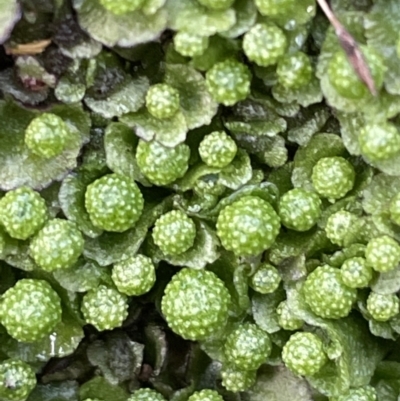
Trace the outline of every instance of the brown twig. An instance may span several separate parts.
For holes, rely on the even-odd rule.
[[[366,85],[373,96],[377,96],[377,92],[374,81],[372,77],[370,69],[360,48],[356,41],[348,31],[344,27],[336,17],[325,0],[316,0],[333,27],[337,36],[341,46],[345,52],[348,59],[354,70],[358,76]]]
[[[30,55],[39,54],[43,52],[46,48],[46,47],[50,45],[51,41],[50,39],[43,39],[45,40],[36,41],[31,43],[23,44],[19,44],[13,47],[10,47],[6,46],[5,49],[7,54],[14,55]]]

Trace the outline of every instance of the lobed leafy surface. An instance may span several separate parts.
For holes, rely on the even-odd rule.
[[[333,29],[314,0],[58,0],[26,1],[0,0],[0,323],[0,400],[14,401],[397,401],[400,396],[400,66],[400,3],[396,0],[330,0],[332,10],[360,47],[378,92],[374,97],[356,73]]]

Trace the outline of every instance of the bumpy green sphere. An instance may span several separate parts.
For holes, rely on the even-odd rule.
[[[293,331],[302,328],[304,321],[295,317],[290,309],[288,304],[287,301],[282,301],[278,306],[276,310],[278,317],[278,323],[284,330],[288,330]]]
[[[112,270],[112,279],[117,288],[120,292],[129,296],[139,296],[146,293],[151,290],[156,280],[155,266],[150,258],[144,255],[139,254],[130,257],[122,261],[115,263]]]
[[[10,236],[19,239],[24,240],[35,234],[40,228],[42,228],[47,218],[47,209],[45,201],[40,195],[40,194],[25,186],[8,192],[0,201],[0,221]]]
[[[380,294],[373,292],[371,292],[368,297],[367,302],[367,310],[371,315],[373,319],[384,322],[387,321],[399,313],[399,298],[394,294]]]
[[[324,351],[322,340],[317,336],[315,334],[303,332],[297,332],[291,336],[283,348],[282,355],[283,361],[289,370],[290,369],[294,374],[305,376],[312,376],[319,372],[322,367],[324,366],[327,361],[327,357]]]
[[[341,268],[341,276],[343,283],[347,286],[351,288],[363,288],[368,286],[373,276],[373,272],[371,267],[367,265],[366,260],[361,257],[354,257],[346,260],[343,264]]]
[[[207,177],[203,177],[198,179],[195,183],[193,190],[201,196],[205,197],[209,196],[220,197],[226,192],[227,188],[216,179],[207,179]]]
[[[328,65],[328,76],[331,84],[340,95],[346,98],[358,100],[364,98],[369,95],[369,91],[366,85],[360,80],[342,49],[334,54]],[[372,49],[365,46],[360,46],[369,68],[376,87],[379,91],[383,83],[386,68],[380,55],[378,54]]]
[[[376,271],[381,272],[387,272],[392,270],[396,268],[400,262],[400,246],[397,241],[386,235],[384,235],[379,237],[371,239],[367,245],[365,254],[367,263],[370,266]]]
[[[336,398],[333,398],[332,401],[376,401],[377,399],[377,394],[376,389],[369,385],[367,386],[351,389],[345,394],[342,395]]]
[[[202,160],[207,165],[212,167],[223,168],[230,164],[234,158],[237,152],[237,146],[234,140],[230,137],[223,131],[214,131],[204,137],[199,146],[199,153]]]
[[[222,397],[217,391],[208,389],[203,389],[205,390],[197,391],[191,395],[188,399],[188,401],[225,401]]]
[[[184,31],[180,31],[175,34],[174,39],[174,46],[176,51],[180,54],[186,57],[193,57],[200,56],[204,53],[207,48],[209,44],[209,38],[206,36],[202,36]]]
[[[278,82],[286,88],[297,89],[309,83],[312,77],[312,68],[310,59],[305,53],[301,52],[297,52],[293,54],[288,54],[281,58],[278,64],[277,71]]]
[[[211,336],[225,325],[228,317],[228,312],[230,301],[230,295],[225,285],[214,273],[204,270],[197,270],[184,268],[176,274],[175,274],[165,289],[165,293],[162,299],[162,311],[168,324],[175,333],[188,340],[203,340]]]
[[[330,199],[338,199],[344,196],[353,188],[355,179],[355,172],[353,166],[345,159],[341,157],[326,157],[320,159],[314,167],[312,174],[312,182],[315,189],[321,196]]]
[[[215,64],[206,74],[206,84],[208,90],[217,103],[221,103],[227,106],[231,106],[240,101],[246,99],[250,92],[251,74],[247,66],[237,61],[229,59]]]
[[[255,384],[256,380],[256,376],[257,370],[251,371],[239,370],[235,368],[231,367],[224,367],[221,372],[222,382],[222,386],[227,390],[235,393],[247,390]]]
[[[109,330],[120,327],[128,315],[128,306],[127,297],[116,290],[102,285],[86,293],[82,301],[81,310],[87,323],[92,325],[100,331]]]
[[[325,265],[316,268],[307,278],[303,288],[305,299],[312,311],[317,315],[323,318],[332,319],[337,319],[345,317],[349,314],[356,299],[357,291],[344,285],[341,279],[341,273],[339,269]]]
[[[93,224],[98,227],[107,231],[118,232],[123,232],[134,226],[134,225],[140,217],[142,213],[144,204],[144,200],[139,188],[135,182],[127,177],[116,174],[108,174],[95,181],[87,187],[85,198],[85,207]]]
[[[6,401],[25,401],[36,385],[36,377],[35,372],[29,364],[17,359],[8,359],[0,362],[0,399]]]
[[[146,388],[142,388],[137,390],[129,397],[127,401],[166,401],[162,394],[154,390]]]
[[[224,347],[224,351],[227,362],[241,370],[256,370],[264,363],[271,353],[272,345],[269,335],[255,324],[249,323],[245,323],[231,333],[227,338]]]
[[[70,221],[61,219],[55,219],[48,221],[45,225],[32,240],[30,244],[30,254],[38,265],[44,270],[51,272],[58,269],[62,269],[70,267],[77,261],[83,250],[84,244],[83,236],[74,223]]]
[[[196,227],[192,219],[188,217],[185,213],[179,210],[173,210],[161,216],[156,222],[153,229],[153,238],[156,245],[158,245],[163,252],[168,255],[177,255],[183,253],[193,246],[196,235]]]
[[[36,155],[46,159],[54,157],[62,153],[63,151],[69,135],[69,130],[65,122],[57,115],[50,113],[44,113],[33,119],[26,129],[25,132],[25,143],[30,150]]]
[[[392,221],[396,224],[400,226],[400,193],[396,194],[391,200],[390,205],[390,217]]]
[[[282,224],[288,228],[298,231],[306,231],[313,227],[317,222],[321,215],[321,201],[317,194],[300,188],[296,188],[287,192],[281,197],[279,205],[279,214]]]
[[[10,335],[17,340],[23,342],[32,342],[37,341],[50,334],[61,320],[61,301],[58,295],[46,281],[34,279],[21,279],[12,287],[5,292],[2,297],[0,307],[0,321]]]
[[[296,0],[255,0],[256,7],[262,15],[267,16],[277,16],[282,14],[286,14],[292,10],[296,4]]]
[[[373,162],[376,162],[389,159],[400,153],[400,135],[394,124],[388,122],[372,123],[362,128],[358,137],[361,153]]]
[[[146,0],[117,0],[119,1],[113,0],[99,0],[100,4],[106,9],[110,12],[116,15],[123,15],[136,10],[140,8],[145,1]]]
[[[281,281],[280,275],[277,269],[273,266],[269,264],[262,264],[258,269],[253,275],[250,280],[250,286],[257,292],[262,294],[266,294],[271,293],[277,290]]]
[[[238,255],[257,255],[270,247],[274,242],[280,230],[280,219],[270,204],[262,199],[254,196],[245,196],[238,200],[227,206],[220,212],[217,222],[217,233],[224,247]]]
[[[334,213],[328,218],[325,229],[327,236],[332,243],[342,246],[346,245],[347,236],[357,222],[359,218],[358,216],[345,210],[341,210],[335,213]]]
[[[179,92],[174,88],[167,84],[162,83],[151,86],[149,89],[146,96],[146,107],[150,114],[159,119],[164,119],[169,118],[175,115],[179,109],[180,103]]]
[[[287,44],[287,39],[284,33],[279,27],[272,23],[261,23],[255,25],[244,35],[243,42],[243,50],[249,60],[254,62],[258,65],[264,67],[276,64],[281,57],[285,54],[288,43]]]
[[[188,168],[188,163],[190,154],[190,150],[188,146],[184,144],[180,144],[173,148],[164,147],[164,146],[155,141],[147,142],[140,140],[136,152],[136,157],[138,165],[143,174],[155,185],[167,185],[184,176]]]
[[[234,2],[234,0],[197,0],[200,4],[213,10],[220,10],[225,9],[231,6]]]

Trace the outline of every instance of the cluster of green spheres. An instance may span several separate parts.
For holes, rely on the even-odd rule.
[[[0,168],[0,401],[220,401],[243,400],[394,401],[400,399],[400,298],[400,6],[398,0],[341,1],[293,0],[70,0],[62,1],[0,1],[0,60]]]

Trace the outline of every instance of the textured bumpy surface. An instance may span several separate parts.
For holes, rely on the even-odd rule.
[[[245,35],[243,41],[243,50],[247,57],[258,65],[264,67],[276,64],[278,61],[285,53],[287,45],[287,40],[283,31],[277,26],[271,23],[267,24],[258,24],[251,28]]]
[[[253,386],[256,380],[256,375],[257,371],[251,371],[237,370],[236,368],[228,367],[223,369],[221,372],[222,381],[222,385],[229,391],[236,392],[244,391],[248,389]]]
[[[156,222],[153,229],[153,238],[155,242],[165,254],[174,255],[180,254],[186,251],[191,247],[192,247],[196,236],[196,227],[192,219],[190,218],[183,212],[178,210],[173,210],[160,217]]]
[[[147,142],[140,140],[137,149],[136,154],[137,162],[142,172],[150,181],[156,185],[167,185],[182,177],[186,172],[188,168],[188,162],[190,154],[190,150],[188,146],[184,144],[179,145],[173,148],[167,148],[155,141]]]
[[[36,384],[36,377],[35,372],[30,365],[20,360],[14,359],[7,359],[0,363],[0,398],[6,401],[17,401],[26,400]]]
[[[118,290],[122,293],[131,296],[138,296],[147,293],[154,285],[156,278],[155,267],[150,258],[144,255],[139,254],[139,255],[132,256],[119,262],[114,264],[112,272],[112,279]]]
[[[127,298],[116,290],[102,285],[99,286],[99,287],[89,292],[83,297],[81,310],[87,323],[91,324],[99,330],[110,330],[121,326],[128,314],[128,307]]]
[[[214,10],[218,10],[225,9],[229,7],[233,4],[234,0],[198,0],[198,2],[206,7],[207,7]]]
[[[50,272],[58,269],[69,268],[77,261],[83,250],[84,244],[83,236],[74,223],[70,221],[59,219],[53,219],[48,222],[38,233],[32,240],[30,246],[30,251],[31,255],[37,264],[43,269]]]
[[[262,264],[258,269],[253,275],[250,280],[250,286],[256,291],[262,294],[266,294],[274,292],[278,288],[281,281],[280,275],[277,269],[273,266],[269,264]]]
[[[394,124],[382,122],[378,124],[377,123],[369,124],[362,128],[360,132],[359,138],[360,147],[362,154],[372,161],[377,161],[386,160],[400,153],[400,136],[399,132]]]
[[[44,224],[47,218],[47,208],[44,200],[39,194],[28,187],[21,187],[15,190],[7,192],[5,196],[0,201],[0,221],[3,225],[11,237],[24,240],[35,234]]]
[[[278,234],[280,227],[280,219],[270,204],[260,198],[252,196],[246,196],[224,208],[218,216],[217,225],[217,233],[224,247],[239,255],[256,255],[270,247]]]
[[[168,324],[174,332],[186,339],[193,340],[205,339],[211,336],[225,325],[228,315],[228,310],[230,302],[230,296],[223,282],[213,272],[202,270],[195,270],[184,268],[174,276],[165,289],[165,293],[162,299],[162,311]]]
[[[303,288],[303,292],[307,303],[315,314],[321,317],[331,319],[338,319],[346,316],[350,313],[353,303],[355,302],[357,293],[355,289],[350,288],[344,285],[341,279],[341,275],[340,270],[326,265],[318,267],[308,276]]]
[[[144,204],[143,197],[137,184],[128,178],[117,174],[109,174],[95,181],[87,187],[85,198],[85,206],[94,225],[107,231],[122,232],[132,227],[140,217]]]
[[[284,14],[288,12],[295,4],[295,0],[255,0],[256,6],[261,14],[265,16],[276,16],[280,14]]]
[[[373,272],[371,267],[367,265],[366,260],[361,257],[354,257],[346,260],[343,264],[341,268],[341,277],[344,284],[349,287],[354,288],[362,288],[367,287],[373,276]]]
[[[111,0],[99,0],[100,4],[110,12],[117,15],[123,15],[136,10],[142,6],[142,4],[147,0],[130,0],[118,1],[118,2]]]
[[[279,214],[282,224],[288,228],[298,231],[306,231],[313,227],[317,222],[321,214],[321,200],[315,193],[299,188],[295,188],[285,193],[280,200],[279,207]]]
[[[344,52],[340,50],[330,60],[328,72],[329,80],[338,93],[347,98],[356,99],[361,99],[369,93],[367,88],[363,82],[359,78],[356,74],[353,68],[349,62]],[[362,53],[368,62],[371,74],[377,88],[380,88],[383,82],[385,70],[382,58],[373,50],[365,46],[361,46]]]
[[[249,69],[243,64],[234,60],[227,60],[216,64],[206,73],[206,84],[209,91],[216,101],[227,106],[233,105],[239,101],[245,99],[248,95],[250,91],[250,81],[251,75]]]
[[[285,87],[290,88],[296,89],[301,87],[309,83],[312,77],[312,68],[310,59],[305,53],[301,52],[296,53],[283,56],[278,64],[277,69],[277,75],[279,83]]]
[[[302,320],[295,317],[290,309],[288,304],[287,301],[282,301],[278,306],[276,310],[278,317],[278,322],[280,326],[281,327],[285,330],[289,330],[291,331],[300,329],[303,325],[304,323]]]
[[[400,401],[400,0],[325,0],[337,22],[319,0],[0,0],[0,368],[10,358],[28,369],[37,382],[0,370],[0,401]]]
[[[197,391],[191,395],[188,399],[188,401],[223,401],[223,399],[221,395],[216,391],[215,390],[205,389],[206,390]]]
[[[390,206],[390,217],[392,221],[396,224],[400,226],[400,193],[398,193],[391,199]]]
[[[149,112],[155,117],[161,119],[169,118],[175,115],[179,108],[179,92],[174,88],[167,84],[157,84],[150,87],[147,93],[146,98],[146,106]]]
[[[316,191],[323,197],[331,199],[339,199],[346,195],[353,187],[355,178],[355,174],[353,166],[345,159],[341,157],[327,157],[319,160],[317,164],[314,166],[312,176],[312,182]]]
[[[316,374],[324,366],[327,361],[326,355],[323,349],[323,344],[320,338],[315,335],[315,334],[303,332],[300,332],[293,334],[283,348],[282,354],[282,358],[287,367],[297,375],[312,376]]]
[[[388,236],[386,235],[371,239],[367,245],[365,254],[367,263],[370,266],[375,270],[379,272],[387,272],[395,269],[400,262],[400,246],[395,240]]]
[[[353,388],[355,389],[350,389],[347,394],[341,396],[333,399],[333,401],[376,401],[377,399],[377,393],[374,387],[370,386],[363,386],[365,387]]]
[[[228,363],[233,365],[240,370],[257,370],[267,359],[271,352],[272,344],[268,334],[261,329],[255,324],[245,323],[231,333],[227,338],[224,348],[225,356]]]
[[[371,314],[372,318],[378,321],[386,321],[397,315],[399,312],[399,298],[394,294],[379,294],[371,292],[367,300],[367,311]]]
[[[154,390],[146,388],[142,388],[138,390],[137,390],[129,397],[127,401],[165,401],[165,399],[162,394]]]
[[[329,218],[328,218],[325,229],[327,237],[329,238],[332,243],[342,246],[346,245],[346,237],[349,232],[352,228],[358,221],[358,216],[355,215],[345,210],[342,210],[332,214]]]
[[[212,167],[222,168],[227,166],[234,158],[237,152],[237,148],[236,144],[232,138],[227,135],[224,131],[214,131],[204,137],[199,146],[199,152],[200,156],[204,163]]]
[[[174,37],[174,42],[175,50],[182,55],[186,57],[191,57],[200,56],[204,53],[207,48],[209,44],[209,38],[205,36],[202,36],[191,33],[185,32],[178,32]]]
[[[32,120],[25,132],[25,142],[28,148],[36,155],[46,159],[59,155],[63,150],[69,133],[68,128],[64,121],[57,115],[49,113],[44,113]]]
[[[31,342],[36,341],[50,334],[58,323],[61,321],[61,301],[57,294],[46,281],[33,279],[22,279],[11,288],[4,293],[0,307],[0,321],[10,335],[19,341],[26,342]]]

